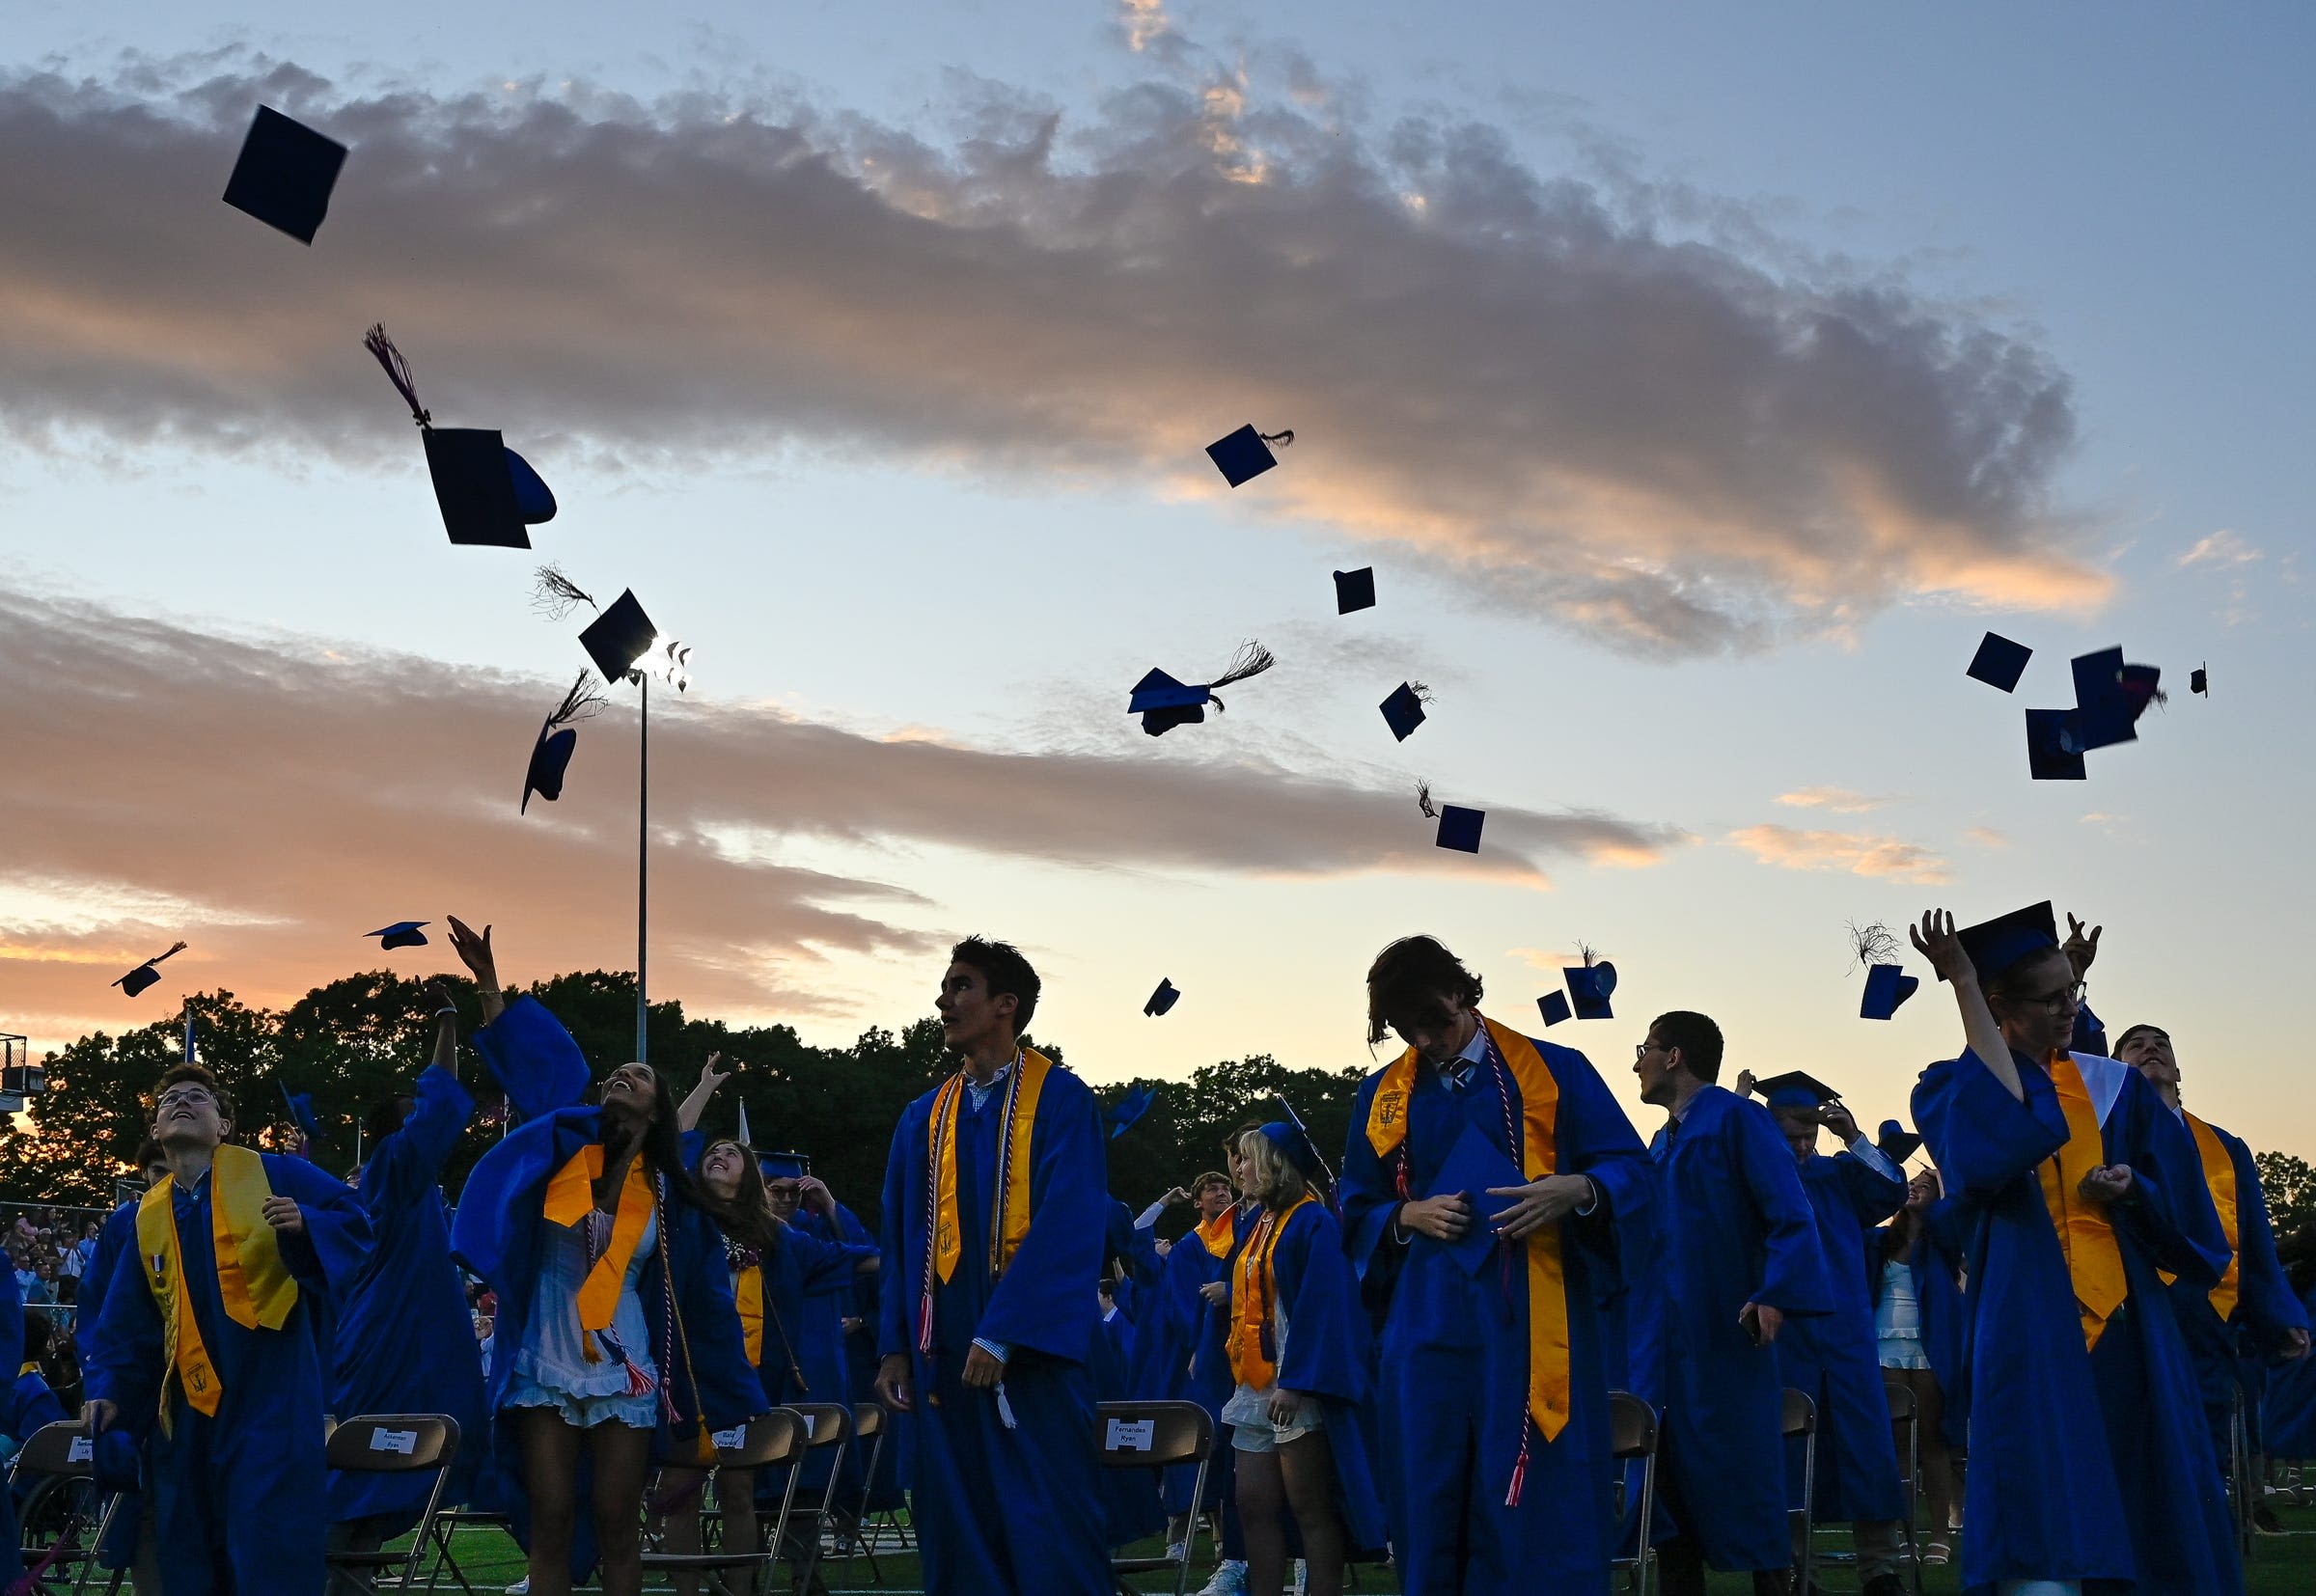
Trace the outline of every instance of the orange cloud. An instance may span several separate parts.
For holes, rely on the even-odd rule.
[[[1725,840],[1751,853],[1759,862],[1796,870],[1844,870],[1862,876],[1889,878],[1919,884],[1940,884],[1949,879],[1945,863],[1926,848],[1892,838],[1830,831],[1804,831],[1775,824],[1762,824],[1730,833]]]

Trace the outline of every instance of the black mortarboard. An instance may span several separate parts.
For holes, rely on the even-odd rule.
[[[765,1151],[758,1155],[759,1169],[767,1179],[803,1179],[811,1174],[810,1157],[798,1151]]]
[[[1426,720],[1424,704],[1430,701],[1429,689],[1420,683],[1403,682],[1380,706],[1381,712],[1396,740],[1403,741]]]
[[[1475,854],[1478,853],[1485,815],[1483,811],[1453,805],[1443,805],[1440,811],[1435,843],[1438,847]]]
[[[1269,445],[1276,443],[1282,447],[1292,444],[1294,433],[1290,428],[1275,434],[1259,433],[1254,426],[1248,424],[1207,447],[1207,453],[1232,488],[1275,467],[1278,461]]]
[[[387,372],[420,427],[430,478],[449,538],[455,545],[530,548],[527,526],[552,520],[558,509],[553,495],[538,473],[492,429],[434,427],[428,411],[419,402],[408,363],[378,324],[366,335],[365,345]]]
[[[427,946],[429,941],[419,927],[431,922],[403,921],[366,934],[366,936],[382,938],[381,950],[390,950],[400,948]]]
[[[1165,1015],[1174,1006],[1181,993],[1172,985],[1171,978],[1163,978],[1145,1004],[1144,1016],[1157,1017]]]
[[[134,997],[154,984],[159,978],[155,966],[183,949],[188,945],[180,940],[165,952],[144,962],[110,984],[122,987],[125,996]]]
[[[2032,653],[2031,648],[1989,631],[1985,635],[1967,672],[1968,675],[2008,693],[2015,689]]]
[[[332,190],[346,152],[345,147],[263,105],[259,106],[222,198],[227,203],[309,245],[325,217]]]
[[[2029,709],[2025,712],[2031,779],[2038,780],[2085,780],[2087,775],[2074,711],[2050,709]]]
[[[2123,684],[2125,662],[2120,647],[2074,658],[2072,667],[2076,695],[2075,724],[2080,750],[2085,752],[2136,739],[2134,700]]]
[[[1893,1163],[1901,1164],[1922,1145],[1922,1137],[1909,1130],[1897,1119],[1887,1119],[1882,1122],[1875,1140],[1876,1147]]]
[[[1878,963],[1869,967],[1860,1012],[1860,1018],[1887,1021],[1919,987],[1918,977],[1904,974],[1901,965]]]
[[[579,639],[606,682],[621,680],[650,648],[659,634],[631,591],[627,590],[582,631]]]
[[[1617,974],[1613,963],[1592,960],[1587,952],[1585,962],[1583,966],[1563,969],[1563,976],[1571,998],[1576,1018],[1585,1021],[1613,1018],[1611,1000],[1617,982]]]
[[[2196,695],[2208,696],[2208,669],[2204,666],[2199,666],[2191,671],[2190,680],[2191,692]]]
[[[2059,947],[2053,905],[2047,900],[1959,930],[1957,935],[1982,984],[1990,981],[2030,954]]]
[[[607,702],[594,690],[593,678],[583,670],[555,711],[543,721],[529,760],[519,812],[527,812],[528,798],[535,792],[550,803],[560,798],[567,769],[575,748],[578,732],[567,723],[594,715]]]
[[[1372,566],[1350,571],[1337,570],[1333,573],[1339,614],[1346,614],[1375,606],[1376,600]]]
[[[1793,1071],[1756,1082],[1756,1087],[1770,1109],[1806,1107],[1815,1109],[1837,1100],[1839,1092],[1804,1071]]]
[[[1226,672],[1207,684],[1185,684],[1163,671],[1153,668],[1130,691],[1128,713],[1142,716],[1144,732],[1155,737],[1179,725],[1203,723],[1205,703],[1212,702],[1219,712],[1227,707],[1214,690],[1260,674],[1273,667],[1276,658],[1257,642],[1243,645]]]
[[[1572,1011],[1568,999],[1558,989],[1543,995],[1536,1001],[1544,1025],[1548,1028],[1572,1018]]]

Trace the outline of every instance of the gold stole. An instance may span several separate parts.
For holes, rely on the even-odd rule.
[[[1042,1087],[1053,1064],[1035,1050],[1025,1049],[1019,1054],[1008,1087],[1001,1147],[1003,1177],[998,1186],[990,1230],[990,1265],[992,1280],[1002,1276],[1027,1235],[1031,1221],[1032,1135]],[[957,1123],[967,1077],[961,1072],[943,1086],[932,1107],[930,1129],[935,1175],[934,1232],[930,1249],[933,1275],[942,1282],[950,1281],[961,1257],[961,1231],[958,1215]]]
[[[2182,1113],[2195,1140],[2204,1175],[2230,1252],[2230,1259],[2220,1281],[2209,1294],[2209,1301],[2223,1322],[2229,1318],[2238,1305],[2240,1294],[2240,1213],[2236,1168],[2228,1149],[2209,1125],[2192,1113]],[[2162,1277],[2167,1285],[2177,1279],[2174,1273],[2163,1270]]]
[[[746,1356],[751,1366],[760,1368],[762,1362],[764,1318],[763,1312],[762,1271],[760,1265],[751,1265],[738,1272],[734,1284],[735,1300],[743,1332]]]
[[[1555,1224],[1526,1237],[1530,1345],[1527,1410],[1547,1442],[1557,1439],[1571,1414],[1569,1318],[1560,1230]],[[1519,1093],[1523,1122],[1519,1162],[1528,1182],[1558,1172],[1557,1135],[1558,1085],[1533,1043],[1525,1036],[1481,1015]],[[1371,1102],[1366,1136],[1378,1158],[1388,1157],[1405,1141],[1408,1101],[1416,1083],[1420,1058],[1412,1047],[1386,1068]]]
[[[1238,1260],[1232,1298],[1232,1324],[1227,1344],[1231,1370],[1239,1383],[1260,1391],[1271,1389],[1278,1378],[1275,1358],[1262,1350],[1262,1328],[1273,1320],[1277,1288],[1272,1259],[1289,1219],[1301,1207],[1314,1200],[1308,1192],[1281,1215],[1266,1212],[1258,1224],[1256,1233]]]
[[[230,1319],[247,1329],[282,1330],[298,1300],[298,1287],[280,1255],[277,1234],[262,1214],[271,1190],[259,1152],[223,1143],[213,1151],[210,1172],[213,1259],[223,1307]],[[165,1176],[140,1199],[136,1226],[147,1278],[163,1324],[165,1361],[191,1407],[212,1418],[219,1410],[223,1386],[205,1345],[183,1278],[183,1266],[174,1216],[174,1176]],[[164,1436],[173,1430],[165,1377],[158,1414]]]
[[[2126,1300],[2127,1283],[2118,1244],[2104,1206],[2081,1196],[2082,1180],[2106,1163],[2102,1128],[2076,1061],[2062,1051],[2050,1059],[2050,1075],[2068,1126],[2068,1142],[2039,1168],[2040,1184],[2071,1280],[2087,1350],[2096,1347],[2110,1315]]]
[[[594,1334],[612,1327],[626,1272],[655,1207],[651,1185],[640,1152],[630,1160],[618,1199],[612,1232],[605,1252],[593,1262],[576,1299],[587,1362],[602,1361]],[[542,1205],[542,1217],[550,1223],[566,1227],[582,1223],[594,1206],[593,1183],[602,1176],[605,1149],[598,1142],[584,1146],[550,1178]]]
[[[1201,1223],[1196,1226],[1196,1233],[1210,1256],[1220,1259],[1227,1256],[1235,1238],[1236,1202],[1212,1220]]]

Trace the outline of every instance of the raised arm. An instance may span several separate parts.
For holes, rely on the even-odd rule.
[[[732,1070],[719,1072],[716,1066],[721,1058],[721,1052],[712,1053],[703,1066],[698,1083],[679,1107],[678,1130],[688,1133],[697,1127],[715,1092],[739,1067],[736,1062]]]
[[[457,1075],[457,1013],[450,994],[437,983],[427,988],[435,1003],[436,1032],[431,1062],[433,1066],[445,1069],[455,1079]]]
[[[1977,972],[1956,934],[1952,913],[1942,910],[1926,911],[1919,924],[1909,929],[1913,943],[1952,988],[1963,1022],[1968,1046],[2015,1101],[2025,1102],[2026,1090],[2010,1050],[1979,984]]]
[[[483,1019],[486,1026],[496,1021],[506,1006],[490,942],[491,926],[487,923],[479,936],[454,915],[448,918],[453,947],[476,981],[480,990]]]

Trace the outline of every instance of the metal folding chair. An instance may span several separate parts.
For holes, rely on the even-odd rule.
[[[52,1516],[57,1521],[54,1536],[42,1544],[26,1538],[21,1545],[21,1558],[39,1589],[49,1589],[48,1581],[70,1571],[74,1595],[87,1589],[100,1548],[123,1500],[118,1493],[99,1492],[95,1483],[95,1443],[83,1422],[61,1420],[42,1427],[26,1440],[10,1466],[7,1488],[29,1487],[19,1511],[21,1525],[34,1532]],[[105,1589],[118,1592],[127,1569],[111,1571]]]
[[[456,1531],[462,1528],[497,1529],[508,1537],[510,1544],[515,1544],[511,1520],[506,1514],[464,1507],[439,1508],[431,1528],[434,1557],[425,1589],[431,1594],[446,1570],[465,1596],[495,1596],[500,1587],[494,1584],[487,1593],[477,1589],[457,1564],[454,1552],[454,1542]]]
[[[852,1410],[855,1451],[862,1459],[862,1485],[857,1506],[852,1516],[853,1543],[842,1559],[848,1564],[858,1557],[867,1557],[870,1579],[881,1584],[881,1572],[875,1558],[869,1526],[870,1502],[881,1459],[893,1419],[880,1401],[854,1404]]]
[[[1197,1403],[1178,1401],[1103,1402],[1097,1405],[1097,1441],[1103,1467],[1114,1469],[1137,1468],[1157,1471],[1192,1463],[1197,1464],[1192,1501],[1201,1501],[1216,1438],[1214,1421]],[[1186,1535],[1179,1552],[1156,1557],[1115,1556],[1111,1565],[1118,1591],[1130,1594],[1133,1588],[1125,1582],[1127,1575],[1173,1570],[1176,1574],[1175,1596],[1184,1596],[1191,1568],[1191,1537]]]
[[[2224,1461],[2227,1487],[2240,1556],[2247,1562],[2255,1555],[2257,1538],[2255,1508],[2260,1500],[2260,1483],[2253,1478],[2245,1390],[2240,1381],[2231,1379],[2231,1409],[2228,1435],[2228,1456]]]
[[[1801,1553],[1796,1564],[1799,1588],[1806,1592],[1814,1572],[1814,1492],[1817,1417],[1814,1400],[1806,1393],[1790,1387],[1782,1390],[1781,1433],[1788,1441],[1800,1439],[1804,1448],[1802,1505],[1788,1515],[1799,1519]]]
[[[1914,1596],[1921,1596],[1924,1582],[1917,1534],[1917,1500],[1919,1489],[1919,1415],[1913,1388],[1890,1378],[1892,1371],[1884,1370],[1884,1386],[1891,1417],[1893,1445],[1900,1467],[1904,1509],[1900,1527],[1910,1564],[1910,1581]]]
[[[808,1589],[821,1560],[823,1532],[829,1521],[829,1509],[841,1483],[843,1460],[854,1434],[854,1410],[842,1403],[792,1404],[786,1410],[796,1416],[802,1427],[805,1454],[833,1449],[826,1487],[820,1490],[810,1510],[810,1532],[799,1530],[800,1539],[793,1558],[797,1589]],[[792,1502],[796,1495],[796,1481],[807,1462],[801,1456],[789,1478],[788,1497]]]
[[[756,1546],[737,1548],[727,1546],[713,1552],[676,1554],[660,1552],[644,1552],[641,1561],[645,1571],[693,1572],[718,1576],[730,1571],[745,1571],[749,1577],[746,1589],[759,1593],[767,1588],[795,1497],[798,1470],[792,1466],[770,1536]],[[714,1434],[716,1467],[752,1471],[798,1464],[805,1448],[803,1420],[789,1409],[774,1409],[742,1426]]]
[[[326,1463],[333,1472],[370,1473],[433,1472],[434,1482],[407,1551],[334,1551],[324,1555],[330,1585],[359,1592],[374,1589],[376,1576],[400,1567],[399,1588],[416,1589],[421,1562],[430,1543],[433,1523],[460,1438],[455,1418],[442,1414],[361,1415],[337,1422],[327,1431]]]
[[[1657,1415],[1646,1401],[1628,1391],[1612,1390],[1610,1396],[1611,1457],[1617,1465],[1618,1520],[1622,1522],[1627,1466],[1637,1460],[1640,1465],[1640,1482],[1638,1497],[1638,1529],[1635,1555],[1612,1557],[1612,1567],[1628,1571],[1628,1588],[1638,1596],[1648,1596],[1654,1586],[1656,1564],[1650,1534],[1654,1507],[1659,1432]]]

